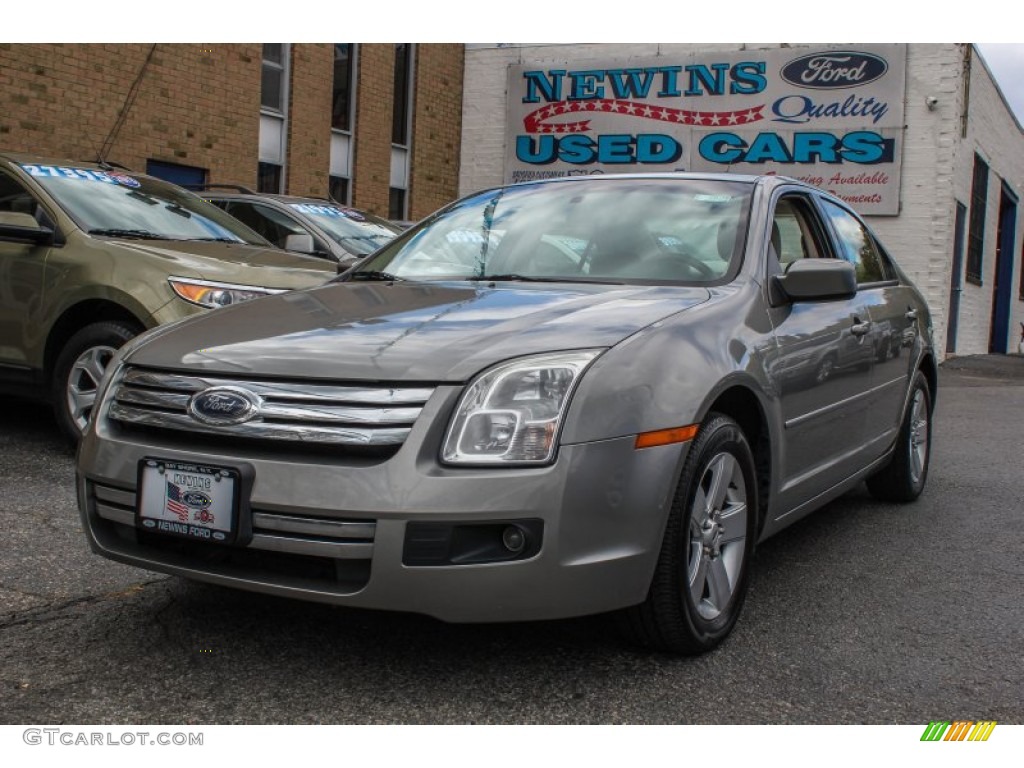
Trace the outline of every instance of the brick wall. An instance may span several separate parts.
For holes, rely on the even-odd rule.
[[[297,195],[325,196],[328,190],[329,180],[330,147],[334,57],[333,44],[292,44],[291,69],[289,96],[286,193]]]
[[[413,105],[413,129],[409,217],[415,221],[458,197],[459,157],[460,136],[462,129],[462,96],[464,65],[464,46],[460,44],[416,45],[417,54],[415,63],[416,93]]]
[[[212,177],[255,184],[260,88],[260,46],[233,44],[158,44],[141,82],[135,101],[106,159],[143,171],[147,158],[208,168]],[[119,114],[129,90],[149,52],[150,44],[1,44],[0,49],[0,92],[5,103],[0,111],[0,148],[84,160],[94,160]]]
[[[357,75],[353,191],[353,205],[383,216],[388,214],[391,153],[394,63],[394,44],[361,44],[359,48],[358,71]]]
[[[258,44],[159,44],[145,72],[136,99],[107,159],[143,171],[148,158],[209,169],[210,181],[255,186],[258,157],[262,45]],[[150,44],[0,44],[0,149],[93,161],[116,120],[127,95],[151,48]],[[414,96],[413,134],[409,199],[411,216],[420,217],[456,197],[460,136],[463,45],[417,45],[417,87],[423,90]],[[329,186],[333,44],[292,44],[291,49],[286,184],[290,194],[326,196]],[[359,44],[353,167],[353,204],[387,216],[391,156],[394,44]]]

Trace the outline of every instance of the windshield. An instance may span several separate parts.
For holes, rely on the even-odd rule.
[[[23,169],[47,190],[67,212],[90,234],[174,240],[217,240],[266,246],[268,242],[232,217],[188,191],[154,178],[119,171],[39,165],[21,165]]]
[[[664,179],[612,179],[534,184],[489,191],[464,199],[371,258],[351,274],[352,279],[368,279],[373,275],[402,279],[529,279],[620,283],[651,282],[706,284],[721,281],[733,272],[745,240],[746,223],[753,186],[747,182],[668,178]]]
[[[300,203],[291,203],[290,207],[312,218],[321,229],[339,245],[351,254],[362,256],[374,252],[401,232],[401,229],[380,218],[363,212],[328,204]]]

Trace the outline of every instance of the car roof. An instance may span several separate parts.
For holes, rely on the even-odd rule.
[[[773,174],[752,175],[748,174],[697,172],[669,172],[655,173],[623,173],[570,176],[530,180],[503,185],[499,187],[515,187],[544,184],[578,183],[588,181],[607,182],[611,183],[624,180],[696,180],[768,185],[773,186],[794,184],[806,187],[813,188],[806,183],[790,177]]]
[[[333,205],[343,208],[351,208],[344,204],[328,198],[255,192],[244,187],[232,185],[224,185],[225,187],[205,188],[192,191],[206,198],[230,198],[271,200],[287,204],[298,203],[317,205]]]
[[[15,164],[21,164],[76,167],[101,170],[116,170],[140,176],[147,176],[149,175],[114,162],[102,163],[92,160],[80,160],[67,157],[43,156],[29,153],[5,151],[0,151],[0,158]]]
[[[690,180],[715,181],[750,184],[763,189],[769,195],[777,188],[783,186],[797,186],[836,202],[848,209],[853,210],[848,203],[829,191],[792,177],[770,173],[760,175],[713,172],[652,172],[648,173],[599,174],[539,179],[482,188],[470,194],[477,195],[501,189],[512,189],[538,185],[559,184],[569,184],[585,182],[612,183],[624,180]]]

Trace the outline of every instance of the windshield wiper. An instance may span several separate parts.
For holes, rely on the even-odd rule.
[[[553,281],[551,280],[562,281],[562,278],[548,278],[524,275],[519,273],[504,273],[499,274],[475,276],[464,278],[468,281],[507,281],[530,282]]]
[[[369,271],[356,271],[348,274],[344,281],[380,281],[391,282],[402,281],[405,279],[384,271],[367,270]]]
[[[197,241],[202,242],[219,242],[239,244],[243,241],[234,238],[218,237],[195,237],[186,239],[191,242]]]
[[[580,276],[532,276],[515,273],[500,274],[477,276],[462,278],[468,281],[481,282],[498,282],[502,281],[517,282],[543,282],[566,283],[592,283],[618,285],[623,285],[623,282],[612,278]]]
[[[115,228],[103,229],[88,229],[88,234],[94,235],[115,237],[137,239],[164,240],[176,240],[174,238],[158,234],[147,230],[137,229],[121,229]]]

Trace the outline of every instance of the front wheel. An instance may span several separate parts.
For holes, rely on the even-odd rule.
[[[108,365],[118,349],[142,330],[137,326],[119,321],[103,321],[86,326],[71,337],[61,351],[55,364],[52,395],[55,417],[59,426],[72,443],[77,443],[86,427],[96,401],[98,388]]]
[[[758,513],[756,476],[753,454],[739,425],[727,416],[712,413],[702,426],[690,450],[675,495],[653,580],[645,602],[619,613],[619,625],[629,640],[659,650],[688,654],[710,651],[729,634],[738,618],[745,597]]]

